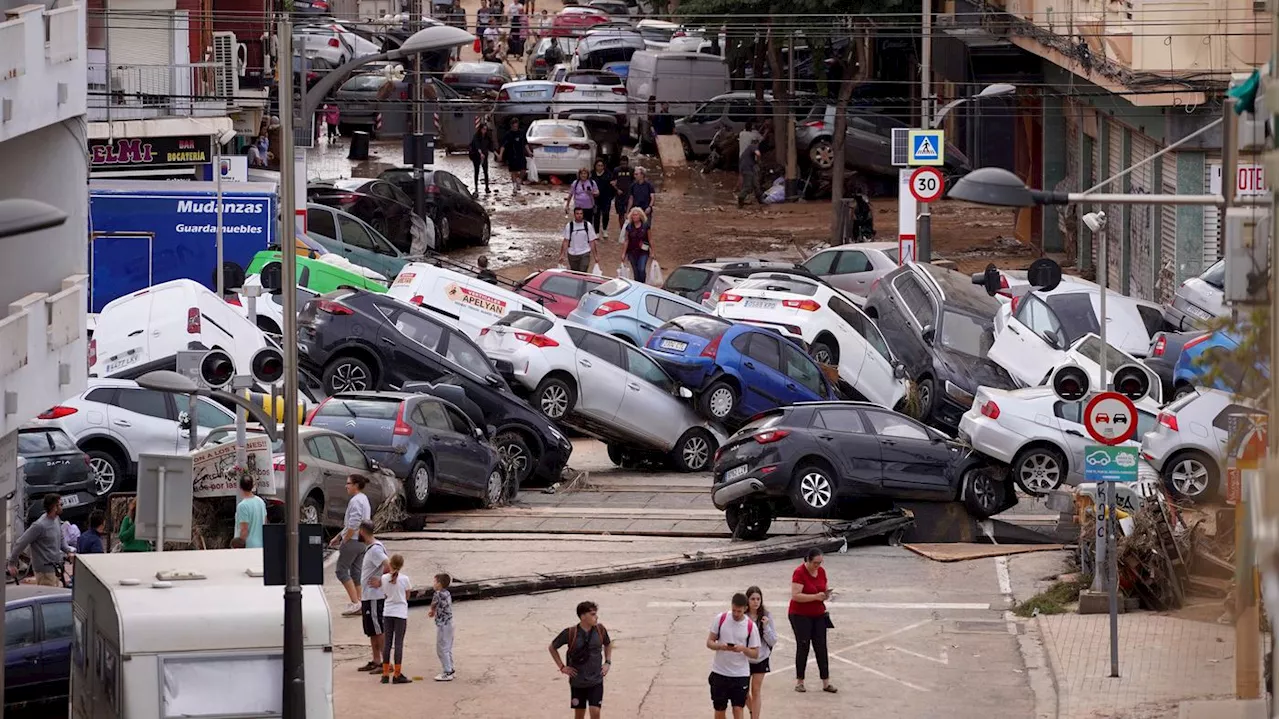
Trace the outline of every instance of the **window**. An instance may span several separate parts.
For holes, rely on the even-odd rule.
[[[655,294],[648,294],[645,298],[645,306],[647,311],[656,318],[664,322],[684,315],[698,312],[699,311]]]
[[[5,610],[5,647],[19,647],[34,644],[37,640],[35,627],[34,612],[32,606],[25,606]]]
[[[1229,417],[1234,414],[1242,414],[1251,415],[1260,414],[1256,411],[1245,406],[1237,404],[1231,404],[1226,407],[1213,419],[1212,424],[1214,427],[1225,432],[1229,430]]]
[[[209,401],[198,398],[196,405],[196,422],[198,426],[212,428],[234,423],[235,419],[234,415],[228,412],[219,406]]]
[[[755,108],[753,102],[738,101],[730,101],[728,108],[728,116],[730,121],[736,123],[744,123],[754,120],[756,116]]]
[[[1164,323],[1162,311],[1160,308],[1143,305],[1138,305],[1137,310],[1146,328],[1148,335],[1153,336],[1158,332],[1162,331],[1164,327]]]
[[[331,211],[315,208],[308,208],[307,213],[307,231],[327,238],[336,239],[338,238],[334,217],[334,215]]]
[[[849,302],[833,295],[827,305],[856,332],[879,354],[890,364],[894,361],[892,354],[877,326],[872,322],[860,311]]]
[[[471,345],[469,341],[460,334],[450,331],[445,355],[447,359],[474,374],[481,376],[492,372],[492,368],[487,357],[483,352]]]
[[[119,408],[125,410],[148,416],[167,420],[171,418],[166,397],[163,393],[150,390],[120,388],[118,392],[117,399]]]
[[[605,296],[615,296],[622,293],[631,287],[630,281],[623,279],[614,279],[601,284],[590,290],[590,293]]]
[[[444,411],[443,405],[430,400],[419,403],[412,416],[414,422],[426,428],[443,431],[452,431],[451,425]]]
[[[584,281],[565,275],[556,274],[548,277],[543,281],[539,289],[547,293],[576,298],[580,298],[586,292],[586,285]]]
[[[508,313],[494,324],[500,326],[507,326],[517,330],[522,330],[537,334],[541,334],[555,327],[554,322],[544,316],[516,311]]]
[[[935,312],[932,299],[917,279],[908,272],[904,273],[893,280],[893,286],[903,303],[905,309],[916,321],[921,327],[934,324]]]
[[[750,277],[736,286],[743,290],[752,289],[761,289],[769,291],[784,292],[805,296],[814,296],[819,286],[810,282],[796,280],[792,276],[780,275],[761,275],[757,274]]]
[[[686,333],[711,341],[718,339],[728,330],[732,327],[731,323],[720,318],[706,315],[687,315],[670,321],[666,325]]]
[[[593,333],[585,333],[582,341],[576,342],[580,349],[619,367],[623,367],[622,348],[618,341]]]
[[[333,436],[331,438],[338,450],[341,458],[340,463],[355,469],[368,470],[369,466],[368,460],[361,450],[350,440],[345,437]]]
[[[454,431],[460,434],[471,436],[473,424],[458,411],[450,407],[441,407],[443,408]]]
[[[747,353],[749,357],[762,363],[776,370],[780,370],[781,366],[779,340],[761,332],[751,332],[749,336],[749,348]]]
[[[411,312],[403,311],[397,314],[393,320],[398,331],[411,340],[425,347],[434,351],[439,344],[443,331],[441,327]]]
[[[1047,304],[1034,295],[1026,295],[1018,309],[1018,319],[1040,338],[1063,345],[1064,336],[1062,332],[1061,325],[1053,311],[1049,308]]]
[[[1099,332],[1098,315],[1093,305],[1092,297],[1086,293],[1051,294],[1045,301],[1053,318],[1061,328],[1060,335],[1065,346],[1088,334]]]
[[[727,107],[726,101],[713,101],[705,104],[696,111],[690,119],[691,122],[698,123],[702,123],[713,122],[719,119],[725,114]],[[640,32],[648,39],[654,39],[648,37],[643,27]],[[662,42],[668,41],[669,37]]]
[[[56,429],[49,430],[21,430],[18,436],[18,454],[22,456],[44,454],[55,451],[76,451],[76,446],[64,431]]]
[[[861,417],[857,411],[849,409],[823,409],[816,413],[817,424],[829,430],[853,433],[864,433],[865,429]]]
[[[399,401],[390,401],[378,399],[331,399],[319,407],[316,412],[316,416],[333,416],[382,420],[392,420],[398,415],[400,405]]]
[[[1082,419],[1083,403],[1079,402],[1071,402],[1059,401],[1055,403],[1055,415],[1060,418],[1075,424],[1082,424]]]
[[[85,397],[85,401],[96,402],[106,404],[115,405],[116,388],[97,388],[90,391]]]
[[[673,391],[673,381],[655,362],[634,348],[626,347],[626,351],[630,373],[656,386],[666,392]]]
[[[307,439],[305,443],[310,453],[318,460],[338,464],[342,463],[337,450],[332,442],[332,437],[327,435]]]
[[[820,276],[830,274],[833,263],[838,253],[834,252],[820,252],[807,260],[801,265],[812,274]]]
[[[369,234],[362,225],[351,217],[339,216],[338,221],[341,231],[341,240],[345,244],[362,249],[371,251],[375,250],[376,246]]]
[[[711,278],[712,274],[709,270],[691,266],[682,266],[673,271],[664,284],[664,289],[673,292],[692,292],[702,289]]]
[[[893,264],[899,264],[899,250],[896,248],[892,248],[888,249],[876,250]]]
[[[982,319],[971,315],[948,311],[944,313],[941,331],[941,343],[943,347],[975,357],[986,357],[988,351],[995,340],[990,319]]]
[[[867,411],[866,414],[876,434],[888,437],[927,440],[931,439],[929,433],[921,426],[903,416],[876,411]]]
[[[844,274],[868,272],[873,269],[868,259],[864,253],[859,251],[844,251],[839,253],[839,257],[835,263],[833,274]]]
[[[783,357],[786,365],[785,372],[788,377],[802,385],[814,393],[820,396],[824,395],[821,371],[809,357],[790,344],[785,344],[783,348]]]
[[[75,629],[75,623],[73,618],[72,603],[68,601],[44,602],[41,607],[45,640],[66,639],[74,637]]]

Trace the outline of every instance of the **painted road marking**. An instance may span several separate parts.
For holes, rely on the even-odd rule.
[[[996,607],[989,603],[909,602],[902,603],[886,602],[837,602],[829,601],[825,603],[828,608],[853,609],[916,610],[989,610],[999,611],[1001,607]],[[650,601],[646,606],[650,608],[686,608],[695,609],[711,607],[723,608],[727,603],[722,600],[698,600],[694,601]]]

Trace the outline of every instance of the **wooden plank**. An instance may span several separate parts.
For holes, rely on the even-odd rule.
[[[688,165],[682,144],[678,135],[658,135],[656,139],[656,143],[662,165],[664,169],[683,167]]]
[[[998,545],[970,543],[916,543],[902,545],[906,548],[915,553],[932,560],[942,562],[950,562],[1042,551],[1054,551],[1063,549],[1063,545],[1027,544]]]

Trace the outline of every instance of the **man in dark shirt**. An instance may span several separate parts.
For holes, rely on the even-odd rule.
[[[661,105],[661,112],[654,116],[652,123],[654,129],[655,135],[670,135],[674,134],[675,117],[671,114],[669,104],[664,101]]]
[[[571,707],[574,711],[575,719],[583,719],[590,708],[591,719],[599,719],[603,695],[603,681],[610,669],[612,649],[608,632],[598,619],[598,607],[594,602],[584,601],[577,605],[578,623],[561,631],[550,645],[549,650],[560,672],[568,676],[571,693]],[[568,646],[564,661],[560,659],[559,648]]]
[[[629,189],[627,212],[637,207],[645,211],[649,223],[652,223],[652,215],[654,208],[654,198],[655,190],[653,186],[647,179],[647,174],[643,168],[635,168],[634,177]],[[625,218],[623,224],[625,225]]]
[[[628,156],[624,155],[620,159],[618,167],[613,170],[611,184],[615,190],[614,206],[619,222],[619,227],[625,226],[626,222],[625,214],[628,208],[628,202],[630,198],[630,188],[633,181],[633,170],[630,165]]]
[[[487,255],[482,255],[477,258],[477,265],[478,269],[476,275],[477,279],[493,284],[497,284],[497,274],[489,268],[489,261]]]
[[[754,197],[759,204],[758,173],[758,164],[760,155],[758,142],[751,138],[750,142],[743,150],[739,159],[740,187],[737,199],[737,204],[739,208],[743,207],[748,196]]]
[[[107,527],[107,515],[100,509],[96,509],[89,513],[89,528],[85,530],[76,543],[76,554],[102,554],[106,552],[106,548],[102,543],[102,535]]]

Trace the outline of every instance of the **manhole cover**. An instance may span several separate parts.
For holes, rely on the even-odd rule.
[[[970,621],[952,621],[945,624],[943,629],[944,633],[977,634],[1009,634],[1008,623],[1003,620],[972,620]],[[1020,623],[1014,623],[1015,630],[1019,635],[1025,631]]]

